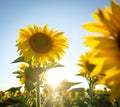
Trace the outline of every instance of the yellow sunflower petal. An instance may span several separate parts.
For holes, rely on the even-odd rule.
[[[97,12],[96,12],[92,14],[92,16],[95,20],[100,21],[100,18]]]
[[[114,1],[116,0],[111,0],[111,3],[112,13],[119,22],[120,17],[120,13],[119,15],[120,11],[120,6]]]
[[[85,36],[85,38],[84,36],[85,40],[84,44],[87,46],[94,48],[99,44],[99,41],[98,41],[93,38],[99,38],[96,36]]]
[[[35,24],[34,23],[34,28],[36,34],[39,30],[39,27]]]
[[[35,33],[34,28],[31,28],[33,27],[28,24],[27,27],[31,33],[32,34],[34,34]]]
[[[25,40],[30,37],[30,31],[26,29],[21,29],[20,28],[19,33],[20,38],[19,41],[20,39]]]
[[[112,34],[116,31],[115,26],[114,28],[113,23],[110,23],[110,15],[109,17],[108,13],[105,12],[100,9],[98,9],[98,14],[100,18],[100,19],[105,26],[112,32]]]
[[[43,32],[48,33],[48,24],[46,24],[43,29]]]
[[[87,23],[83,25],[83,29],[84,28],[89,31],[91,32],[95,32],[100,33],[107,35],[110,35],[110,33],[107,29],[102,23],[98,22],[89,22],[91,23]]]
[[[104,62],[105,62],[105,58],[91,58],[90,61],[90,63],[97,65],[96,66],[93,70],[91,74],[90,73],[90,77],[96,76],[96,75],[100,74],[103,68]]]
[[[114,67],[112,68],[111,68],[107,70],[106,71],[105,73],[106,75],[103,79],[98,82],[104,84],[105,84],[111,87],[112,91],[111,90],[112,95],[111,95],[110,99],[113,100],[119,96],[120,96],[120,90],[119,92],[120,88],[120,80],[119,82],[120,74],[120,70],[115,67]],[[114,73],[111,73],[112,70]]]
[[[107,11],[108,13],[112,14],[112,11],[110,7],[105,5],[104,7]]]

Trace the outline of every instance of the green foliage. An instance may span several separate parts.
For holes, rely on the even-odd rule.
[[[38,77],[42,74],[41,73],[45,72],[45,69],[41,67],[35,67],[31,68],[33,67],[28,67],[25,71],[26,79],[30,80],[34,82],[38,81],[37,80],[37,78],[40,78]]]
[[[80,84],[80,82],[70,82],[64,81],[60,83],[58,87],[57,85],[57,90],[60,91],[62,91],[70,89],[72,86]]]
[[[25,62],[24,57],[21,56],[19,57],[12,62],[12,63]]]
[[[32,81],[28,80],[26,80],[25,83],[25,87],[24,88],[29,92],[33,90],[34,88],[35,90],[35,86]]]
[[[14,98],[9,98],[7,99],[2,102],[0,102],[0,107],[27,107],[21,103],[18,99]]]
[[[63,67],[64,66],[57,62],[48,62],[46,65],[46,70],[53,68],[59,67]]]
[[[4,92],[11,92],[12,93],[13,92],[20,91],[20,90],[22,86],[18,87],[12,87]]]
[[[85,92],[85,88],[74,88],[69,91],[70,92]]]
[[[101,91],[95,90],[95,86],[98,84],[97,82],[100,78],[103,75],[99,75],[95,77],[90,77],[90,72],[94,69],[96,65],[89,63],[86,59],[85,64],[80,63],[79,66],[81,65],[82,69],[88,71],[80,72],[76,75],[79,76],[81,76],[85,78],[87,81],[88,85],[88,89],[83,88],[83,87],[74,88],[72,87],[79,84],[82,82],[70,82],[66,80],[62,81],[58,86],[54,87],[49,84],[44,83],[43,79],[47,70],[58,67],[62,67],[64,66],[56,62],[49,62],[43,67],[38,66],[36,67],[32,67],[30,63],[27,63],[29,66],[23,70],[22,69],[17,71],[13,72],[13,74],[17,74],[16,78],[22,79],[23,77],[25,78],[24,85],[24,92],[22,92],[20,91],[21,87],[12,87],[4,92],[1,92],[0,97],[0,107],[2,107],[10,105],[14,107],[36,107],[36,85],[39,81],[38,90],[39,88],[43,90],[41,93],[40,91],[41,102],[40,102],[42,106],[40,107],[119,107],[120,100],[118,99],[112,102],[109,100],[110,92],[106,90],[99,90]],[[19,57],[14,61],[12,62],[15,63],[20,62],[24,62],[24,58],[23,57]],[[85,65],[87,67],[84,69]],[[17,93],[18,91],[19,93],[19,94]],[[44,91],[44,95],[43,92],[43,91]]]

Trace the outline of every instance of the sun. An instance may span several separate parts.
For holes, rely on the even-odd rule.
[[[55,68],[48,70],[46,74],[47,74],[46,80],[47,78],[47,83],[53,86],[53,87],[57,87],[55,86],[59,85],[59,83],[63,81],[65,79],[66,79],[67,72],[64,71],[63,73],[63,68]]]

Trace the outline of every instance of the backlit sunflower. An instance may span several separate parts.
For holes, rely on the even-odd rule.
[[[80,71],[80,75],[81,74],[87,77],[88,75],[89,77],[89,75],[94,68],[96,66],[92,64],[90,64],[90,58],[92,55],[92,53],[90,52],[88,52],[85,54],[80,55],[80,60],[79,60],[77,65],[81,67]]]
[[[40,71],[42,71],[42,68],[38,67],[32,67],[28,65],[30,64],[25,63],[21,63],[19,67],[19,70],[15,72],[12,73],[17,74],[18,74],[17,77],[18,78],[19,78],[20,85],[21,84],[25,84],[27,80],[28,81],[32,81],[30,82],[35,83],[38,75],[40,75],[42,79],[43,83],[44,82],[48,81],[46,79],[46,75]]]
[[[24,84],[26,80],[25,70],[28,68],[28,65],[24,63],[20,64],[19,68],[20,70],[18,74],[19,74],[19,80],[20,84]]]
[[[93,86],[94,89],[95,87],[94,86],[98,84],[97,81],[101,79],[103,77],[102,74],[96,75],[93,77],[89,76],[91,75],[91,72],[95,72],[97,68],[97,72],[99,72],[98,69],[101,69],[102,65],[103,67],[104,61],[103,59],[96,59],[101,63],[98,64],[94,62],[94,65],[93,62],[90,60],[93,60],[94,53],[92,51],[88,51],[90,52],[86,52],[85,54],[80,55],[80,60],[78,62],[78,66],[80,67],[79,74],[76,75],[80,76],[78,75],[82,76],[87,80],[88,84],[89,87]]]
[[[96,22],[93,22],[85,24],[83,26],[85,29],[91,32],[95,32],[100,34],[100,36],[89,36],[85,37],[86,41],[85,40],[85,45],[89,46],[91,47],[93,52],[96,53],[94,57],[95,59],[93,62],[97,60],[99,58],[104,58],[104,65],[100,72],[95,71],[91,73],[91,76],[94,76],[102,72],[103,73],[106,75],[102,80],[102,82],[112,87],[112,92],[113,98],[119,96],[120,96],[120,80],[119,82],[120,74],[120,6],[113,0],[111,0],[111,7],[105,6],[105,10],[98,9],[96,13],[93,14],[94,19],[96,19]],[[100,63],[99,61],[98,64]]]
[[[53,29],[48,30],[48,25],[45,25],[44,28],[38,27],[35,23],[33,28],[29,25],[27,25],[27,28],[23,28],[19,30],[19,39],[15,42],[17,42],[18,52],[19,50],[20,55],[24,57],[26,62],[32,61],[32,65],[37,66],[35,65],[40,65],[45,66],[46,62],[49,61],[55,61],[56,59],[59,60],[62,58],[63,54],[65,54],[65,48],[68,48],[67,38],[62,35],[65,33],[56,31]]]

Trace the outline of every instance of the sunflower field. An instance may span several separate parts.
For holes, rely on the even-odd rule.
[[[88,88],[80,87],[74,87],[77,85],[81,84],[81,82],[72,82],[65,79],[59,83],[60,84],[54,87],[50,84],[49,84],[47,80],[47,76],[46,72],[51,69],[57,68],[65,66],[59,63],[59,62],[63,57],[66,53],[66,49],[69,48],[68,38],[64,36],[64,32],[60,32],[54,29],[50,29],[47,23],[43,28],[38,26],[39,25],[34,24],[34,26],[28,25],[26,27],[19,30],[19,36],[16,42],[16,46],[18,54],[19,52],[19,57],[14,60],[12,64],[19,63],[18,70],[13,72],[20,84],[20,86],[16,87],[12,87],[4,91],[0,90],[0,107],[120,107],[120,47],[120,6],[115,0],[111,0],[111,7],[106,5],[104,9],[97,8],[96,12],[92,14],[93,18],[95,21],[83,24],[84,29],[90,32],[89,36],[84,36],[84,40],[83,44],[87,47],[89,47],[89,51],[85,53],[80,55],[76,64],[79,68],[78,72],[75,76],[84,78],[87,82]],[[99,85],[104,88],[99,89],[95,88]]]

